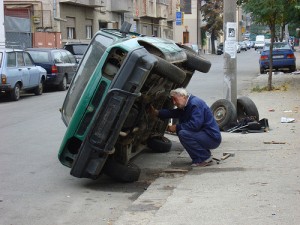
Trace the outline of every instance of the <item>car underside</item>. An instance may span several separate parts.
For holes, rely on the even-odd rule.
[[[97,179],[102,172],[121,181],[130,182],[137,180],[139,175],[139,169],[135,167],[130,167],[130,162],[133,157],[147,147],[157,152],[168,152],[171,148],[171,142],[163,136],[169,121],[154,118],[148,113],[150,105],[158,109],[167,108],[172,109],[173,105],[169,96],[170,91],[178,87],[186,87],[194,74],[195,70],[205,73],[209,71],[211,63],[203,57],[196,54],[190,49],[185,46],[167,40],[151,37],[124,39],[124,41],[107,47],[104,64],[99,63],[95,57],[89,57],[91,52],[99,53],[100,42],[92,41],[80,68],[84,78],[87,74],[91,74],[89,80],[85,82],[84,86],[76,84],[79,75],[74,79],[70,87],[62,109],[62,117],[70,132],[66,134],[60,149],[59,158],[61,163],[71,168],[71,174],[76,177],[83,177]],[[84,89],[82,97],[72,101],[72,92],[76,92],[78,88]],[[75,114],[76,119],[71,119],[72,115],[67,118],[68,111]],[[99,56],[99,60],[103,61],[104,57]]]

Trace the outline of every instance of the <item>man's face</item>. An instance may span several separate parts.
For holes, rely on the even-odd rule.
[[[174,95],[173,97],[172,95],[172,100],[174,105],[181,109],[185,107],[186,105],[187,97],[185,96],[178,95]]]

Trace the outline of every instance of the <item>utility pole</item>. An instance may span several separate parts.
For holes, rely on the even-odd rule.
[[[224,11],[223,28],[225,37],[224,50],[224,72],[223,93],[225,98],[233,103],[236,108],[237,104],[237,75],[236,71],[237,71],[236,47],[236,43],[238,34],[236,18],[236,0],[223,0]]]
[[[203,54],[202,44],[201,29],[201,10],[200,12],[201,8],[201,0],[197,0],[197,43],[198,47],[201,51]]]

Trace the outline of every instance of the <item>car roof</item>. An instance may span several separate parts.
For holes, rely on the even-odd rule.
[[[25,51],[21,49],[8,48],[4,47],[0,47],[0,51],[5,52],[19,51]]]
[[[67,51],[67,50],[59,48],[26,48],[26,52],[27,50],[38,51],[56,51],[54,50],[63,51]]]
[[[64,46],[67,45],[90,45],[87,43],[73,42],[66,42],[68,43],[64,44]]]

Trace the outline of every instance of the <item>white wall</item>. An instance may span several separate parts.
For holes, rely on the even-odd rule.
[[[197,0],[192,0],[192,14],[185,14],[184,17],[184,21],[182,25],[176,25],[176,20],[174,23],[174,41],[179,42],[183,42],[183,33],[184,31],[188,31],[189,33],[189,42],[192,43],[197,44]]]

